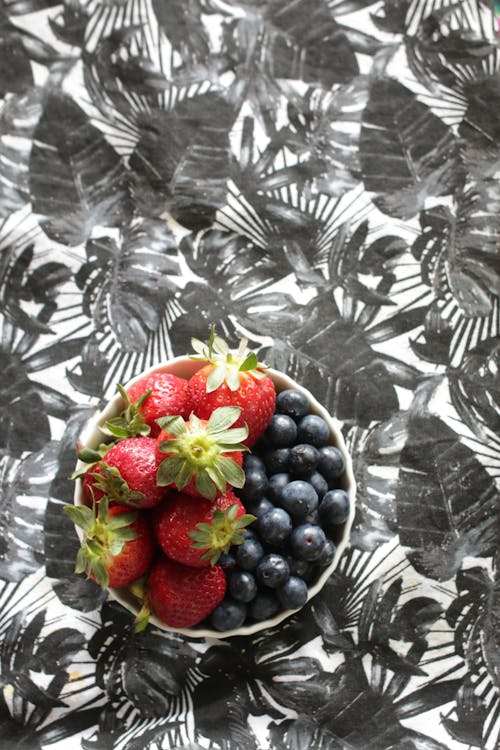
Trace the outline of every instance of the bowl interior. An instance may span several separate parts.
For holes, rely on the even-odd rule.
[[[346,448],[342,434],[336,423],[323,406],[319,404],[309,391],[281,372],[269,368],[268,373],[273,381],[277,392],[290,388],[298,389],[307,395],[310,405],[310,412],[322,417],[329,424],[331,444],[336,446],[343,454],[346,466],[341,482],[350,499],[350,515],[346,522],[338,527],[336,536],[333,540],[337,547],[335,556],[332,562],[322,573],[314,585],[309,588],[308,600],[318,593],[337,566],[339,560],[347,545],[354,516],[355,486],[351,460]],[[297,610],[284,610],[274,617],[264,621],[242,626],[236,630],[221,632],[204,627],[196,627],[189,629],[178,629],[169,627],[155,616],[151,616],[151,623],[162,630],[178,633],[196,638],[224,638],[236,635],[249,635],[277,625]],[[105,409],[89,421],[81,437],[82,445],[95,449],[103,440],[103,435],[99,428],[107,420],[119,414],[124,407],[122,397],[117,395],[108,404]],[[127,388],[145,375],[159,371],[164,371],[188,379],[204,364],[187,357],[178,357],[167,362],[158,364],[129,381]],[[135,596],[126,588],[109,588],[109,595],[134,614],[138,612],[140,606]],[[80,478],[75,482],[74,505],[88,504]],[[81,471],[86,466],[79,461],[77,467]],[[81,540],[83,532],[76,526]]]

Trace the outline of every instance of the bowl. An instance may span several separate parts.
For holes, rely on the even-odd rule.
[[[299,390],[307,396],[310,404],[310,412],[318,415],[326,421],[330,430],[330,443],[340,450],[345,460],[345,471],[341,480],[341,486],[347,493],[350,499],[350,514],[345,523],[338,526],[338,535],[334,540],[336,544],[336,554],[330,565],[323,571],[317,581],[309,588],[308,601],[320,591],[337,566],[340,558],[347,546],[355,512],[355,480],[353,475],[351,459],[347,451],[341,431],[334,420],[320,403],[314,398],[310,392],[283,373],[270,368],[266,371],[272,380],[277,392],[291,388]],[[170,627],[152,614],[150,623],[162,630],[177,633],[194,638],[224,638],[240,635],[250,635],[268,628],[274,627],[299,610],[283,610],[272,618],[243,626],[237,629],[222,632],[202,626],[186,629]],[[81,445],[93,449],[103,442],[103,434],[99,428],[108,420],[118,415],[125,407],[121,395],[116,395],[105,408],[87,423],[80,439]],[[164,371],[188,379],[205,364],[183,356],[159,364],[141,373],[126,384],[126,389],[143,377],[157,371]],[[111,598],[118,602],[132,613],[137,614],[140,608],[139,600],[126,588],[119,589],[110,587],[108,591]],[[89,504],[84,492],[81,479],[75,481],[74,504],[78,506]],[[79,461],[76,466],[78,471],[85,469],[85,465]],[[79,527],[75,527],[81,541],[84,533]]]

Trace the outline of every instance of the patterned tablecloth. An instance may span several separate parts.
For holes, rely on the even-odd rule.
[[[210,747],[228,750],[435,750],[500,747],[500,638],[499,527],[500,63],[492,3],[484,0],[23,0],[2,0],[0,38],[0,384],[1,493],[0,498],[0,745],[3,750],[133,750]],[[131,616],[73,570],[78,538],[61,507],[71,499],[76,441],[87,418],[128,378],[161,359],[188,351],[191,335],[205,336],[212,321],[234,344],[243,333],[265,361],[306,385],[340,422],[353,457],[359,497],[352,546],[321,594],[282,627],[257,636],[213,642],[170,636],[154,629],[135,635]]]

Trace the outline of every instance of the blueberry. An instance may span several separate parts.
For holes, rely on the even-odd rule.
[[[264,550],[260,542],[252,535],[251,537],[246,537],[243,543],[234,548],[234,554],[237,565],[244,570],[253,570],[264,555]]]
[[[263,459],[253,453],[245,453],[243,459],[243,468],[245,472],[255,468],[261,470],[265,472],[265,465]]]
[[[232,597],[237,601],[247,603],[253,599],[257,593],[257,584],[254,576],[251,572],[243,570],[233,570],[227,577],[227,584],[228,590]]]
[[[254,619],[260,621],[273,617],[280,610],[280,603],[274,592],[267,590],[269,591],[259,591],[256,597],[249,605],[249,615]]]
[[[305,520],[310,523],[314,524],[315,525],[321,525],[320,519],[319,517],[318,508],[315,508],[314,510],[308,513]]]
[[[299,609],[304,606],[308,598],[308,588],[306,582],[299,577],[291,576],[290,577],[287,582],[277,590],[277,595],[283,606],[287,609]]]
[[[258,500],[260,498],[265,495],[268,488],[268,480],[265,470],[257,467],[250,467],[245,473],[245,482],[243,487],[238,492],[239,497],[245,502]]]
[[[283,472],[287,470],[290,453],[290,448],[277,448],[268,450],[265,452],[264,459],[269,474],[274,474]]]
[[[319,557],[315,562],[321,567],[326,567],[331,564],[335,555],[336,550],[336,546],[332,540],[327,539]]]
[[[273,589],[282,586],[288,579],[290,572],[287,560],[281,555],[275,553],[271,553],[264,556],[257,565],[256,574],[257,581],[261,584]]]
[[[346,492],[340,489],[334,489],[325,494],[319,506],[319,516],[322,523],[328,527],[344,523],[348,519],[350,508],[350,503],[349,498]]]
[[[292,533],[290,540],[292,555],[300,560],[315,562],[321,555],[326,539],[324,531],[317,525],[306,523],[295,528]]]
[[[330,438],[330,430],[328,425],[324,419],[314,414],[308,414],[301,419],[298,424],[297,439],[299,443],[307,443],[319,448],[328,445]]]
[[[269,478],[269,484],[268,495],[271,500],[279,505],[282,490],[290,481],[290,475],[284,472],[280,472],[282,473],[272,474]]]
[[[298,444],[291,448],[290,451],[287,464],[291,473],[302,476],[309,474],[317,468],[320,457],[318,449],[311,445],[307,444]]]
[[[299,419],[308,413],[309,409],[309,403],[306,395],[299,391],[292,389],[287,389],[279,393],[276,398],[276,412],[290,416],[295,419]]]
[[[245,620],[247,615],[247,608],[244,603],[235,601],[229,598],[225,598],[211,614],[210,619],[212,626],[219,631],[225,631],[235,629],[241,627]]]
[[[291,446],[295,443],[297,436],[297,426],[295,421],[290,416],[282,414],[274,414],[271,419],[265,433],[269,441],[273,446],[280,447],[286,447]]]
[[[258,500],[253,502],[246,502],[246,508],[247,512],[259,518],[260,518],[275,507],[266,497],[262,497]]]
[[[315,489],[319,499],[321,499],[328,490],[329,488],[328,483],[321,473],[317,471],[313,471],[310,475],[305,478]]]
[[[287,556],[287,561],[289,565],[291,575],[299,577],[303,579],[307,582],[311,582],[314,576],[315,572],[315,568],[313,563],[303,560],[299,560],[293,557]]]
[[[339,478],[345,470],[345,461],[340,451],[335,446],[325,446],[319,449],[319,458],[318,469],[329,483]]]
[[[292,521],[289,514],[283,508],[273,508],[260,518],[258,523],[258,527],[262,540],[268,544],[275,546],[280,546],[289,536],[292,530]]]
[[[224,570],[230,570],[235,567],[236,561],[233,554],[229,553],[222,553],[219,558],[217,562]]]
[[[314,488],[308,482],[301,480],[294,480],[285,486],[281,494],[281,506],[297,521],[303,521],[309,513],[312,513],[318,505],[318,497]]]

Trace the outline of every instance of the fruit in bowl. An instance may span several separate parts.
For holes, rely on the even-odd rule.
[[[351,464],[341,433],[329,415],[309,392],[282,373],[262,366],[244,343],[234,352],[212,331],[208,345],[193,339],[194,355],[175,358],[135,377],[88,425],[78,456],[74,504],[65,508],[77,527],[81,543],[76,562],[76,572],[87,573],[136,616],[138,630],[151,621],[158,627],[196,637],[220,637],[249,634],[278,624],[316,595],[335,568],[348,540],[354,512],[354,481]]]

